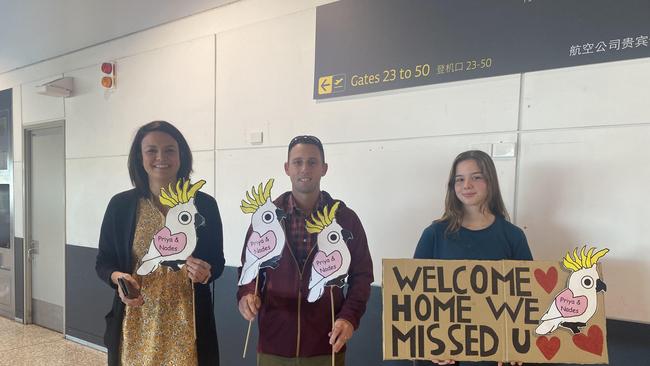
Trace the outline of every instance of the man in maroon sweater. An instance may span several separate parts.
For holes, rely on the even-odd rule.
[[[336,366],[344,366],[346,343],[358,327],[370,294],[370,286],[373,281],[372,262],[364,229],[357,215],[341,201],[335,217],[340,226],[352,233],[352,239],[346,242],[352,258],[347,278],[348,288],[345,295],[340,287],[333,288],[335,322],[332,326],[330,290],[326,290],[320,299],[312,303],[307,301],[308,289],[313,259],[318,249],[316,245],[317,234],[309,234],[305,227],[305,220],[325,206],[331,207],[335,201],[327,192],[320,190],[320,181],[327,171],[322,143],[315,136],[298,136],[291,140],[288,151],[288,160],[283,166],[292,183],[292,190],[281,195],[273,202],[287,214],[284,224],[287,241],[277,268],[260,270],[260,296],[255,296],[255,281],[240,287],[237,294],[240,314],[248,321],[259,315],[258,366],[269,366],[299,365],[306,366],[330,366],[332,347],[336,353]],[[244,244],[242,264],[245,258],[245,248]],[[249,227],[246,240],[252,231]]]

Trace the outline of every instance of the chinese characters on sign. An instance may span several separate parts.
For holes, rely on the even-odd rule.
[[[452,73],[466,71],[471,71],[475,70],[491,68],[492,66],[492,58],[483,58],[479,60],[470,60],[458,62],[452,62],[444,64],[438,64],[436,70],[436,74],[440,75],[441,74]]]
[[[648,47],[649,43],[649,35],[640,35],[635,37],[628,37],[620,39],[612,39],[608,41],[589,42],[583,44],[571,45],[569,49],[569,56],[578,56],[597,53],[620,51],[642,47]]]

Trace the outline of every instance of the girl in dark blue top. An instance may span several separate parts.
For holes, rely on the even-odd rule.
[[[509,217],[501,196],[495,166],[490,156],[482,151],[473,150],[460,153],[453,162],[447,186],[444,214],[425,229],[418,243],[414,256],[419,259],[492,260],[510,259],[515,260],[533,260],[525,235],[522,230],[508,221]],[[494,362],[457,362],[450,360],[435,361],[440,365],[453,364],[463,366],[478,365],[485,366],[498,364]],[[415,361],[415,365],[432,365],[427,361]],[[521,365],[521,363],[511,362],[512,365]]]

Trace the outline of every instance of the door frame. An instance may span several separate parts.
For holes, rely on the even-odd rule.
[[[24,171],[23,187],[24,217],[24,227],[25,235],[23,248],[24,308],[24,324],[33,324],[32,303],[32,263],[30,255],[30,250],[32,239],[32,176],[31,172],[32,166],[32,133],[40,130],[54,128],[62,128],[63,132],[63,144],[64,154],[63,158],[64,168],[64,204],[63,211],[64,233],[64,240],[63,247],[65,252],[66,238],[66,201],[65,197],[66,193],[66,186],[65,175],[66,169],[65,146],[66,142],[65,135],[65,120],[56,120],[47,122],[32,124],[23,127],[23,149]],[[63,325],[62,334],[65,335],[66,329],[66,277],[66,259],[64,252],[63,261],[63,278],[61,279],[63,284]]]
[[[9,137],[7,173],[2,175],[0,178],[0,184],[9,184],[9,246],[8,250],[11,254],[10,284],[10,308],[8,313],[0,311],[1,316],[6,316],[15,319],[16,311],[16,302],[15,295],[16,289],[15,246],[14,239],[15,229],[14,182],[14,168],[13,137],[13,123],[12,108],[1,110],[7,112],[7,132]],[[9,89],[12,93],[13,96],[13,90]]]

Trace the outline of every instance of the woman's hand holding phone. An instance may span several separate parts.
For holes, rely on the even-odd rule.
[[[130,274],[116,271],[112,273],[111,278],[112,282],[116,284],[118,288],[118,293],[122,302],[129,306],[141,306],[144,302],[142,295],[140,291],[140,287],[138,283]]]

